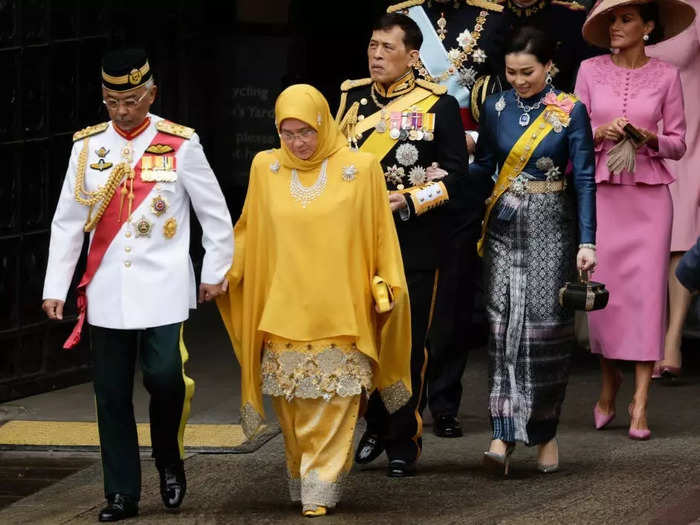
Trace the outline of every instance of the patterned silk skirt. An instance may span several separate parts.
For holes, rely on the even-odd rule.
[[[575,205],[568,192],[533,194],[517,194],[509,192],[493,208],[486,238],[484,264],[487,295],[487,312],[490,329],[489,358],[489,409],[494,438],[510,442],[521,441],[529,445],[545,443],[555,436],[569,375],[570,361],[574,345],[573,312],[565,310],[558,304],[558,292],[565,282],[574,278],[577,242]]]

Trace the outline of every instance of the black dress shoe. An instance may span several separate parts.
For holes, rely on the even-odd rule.
[[[355,462],[359,464],[366,464],[371,462],[379,456],[384,450],[384,446],[377,434],[366,431],[360,439],[355,456]]]
[[[433,425],[433,432],[437,437],[452,438],[461,437],[463,434],[461,425],[455,417],[447,415],[443,415],[436,418]]]
[[[183,462],[179,462],[159,469],[160,477],[160,491],[163,502],[166,508],[176,508],[180,506],[184,498],[186,491],[186,480]]]
[[[405,477],[414,476],[416,473],[416,461],[409,462],[404,460],[398,459],[394,459],[389,462],[387,474],[388,477]]]
[[[127,496],[118,493],[108,498],[108,505],[100,511],[98,518],[100,522],[111,522],[120,520],[135,516],[138,514],[138,505],[135,500]]]

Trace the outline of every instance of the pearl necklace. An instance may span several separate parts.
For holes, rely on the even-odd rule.
[[[531,106],[529,105],[525,105],[520,98],[517,92],[514,91],[515,96],[518,107],[523,111],[518,121],[520,126],[525,127],[529,125],[530,121],[530,117],[529,113],[540,108],[547,94],[553,90],[550,89],[537,103]]]
[[[322,164],[318,179],[310,186],[304,186],[300,180],[296,169],[292,169],[290,184],[290,193],[293,198],[301,203],[302,207],[304,208],[312,201],[321,195],[325,188],[327,181],[327,176],[326,171],[328,159],[325,159]]]

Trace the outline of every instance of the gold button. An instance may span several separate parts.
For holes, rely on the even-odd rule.
[[[367,99],[363,97],[360,101],[361,106],[362,105],[366,105],[368,102],[368,100]]]
[[[128,268],[129,267],[131,266],[131,261],[128,261],[128,260],[124,262],[124,266]]]
[[[358,117],[358,121],[360,121],[364,120],[365,116],[364,118],[364,115],[359,115]]]
[[[130,231],[128,231],[125,233],[125,237],[130,238],[132,234]]]
[[[125,251],[128,252],[126,253],[131,252],[131,248],[130,246],[126,246],[125,249]]]

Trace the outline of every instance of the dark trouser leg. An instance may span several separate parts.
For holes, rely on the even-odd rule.
[[[426,335],[429,327],[437,276],[436,271],[410,271],[406,274],[410,300],[412,341],[411,356],[411,370],[412,396],[408,403],[396,412],[385,418],[382,436],[389,459],[400,459],[410,462],[416,460],[421,451],[422,441],[422,421],[420,413],[422,398],[425,392],[424,382],[427,363]],[[375,398],[375,403],[382,401]]]
[[[180,346],[180,331],[182,323],[145,329],[142,333],[140,359],[143,372],[144,385],[151,395],[149,408],[151,437],[156,467],[160,469],[166,466],[179,463],[182,459],[182,437],[190,408],[190,401],[194,391],[194,382],[184,374],[183,364],[187,359],[185,348]]]
[[[473,275],[479,262],[476,252],[476,243],[471,232],[466,231],[451,241],[451,246],[440,268],[440,276],[434,313],[429,336],[430,357],[427,377],[428,395],[424,397],[424,404],[426,398],[434,418],[442,415],[457,417],[462,394],[461,379],[467,363],[469,343],[468,338],[470,325],[472,321],[474,285]]]
[[[109,498],[116,493],[126,495],[138,500],[140,496],[141,476],[138,440],[132,400],[134,370],[137,347],[137,330],[119,330],[96,327],[92,326],[90,331],[94,363],[94,385],[104,478],[105,496]]]

